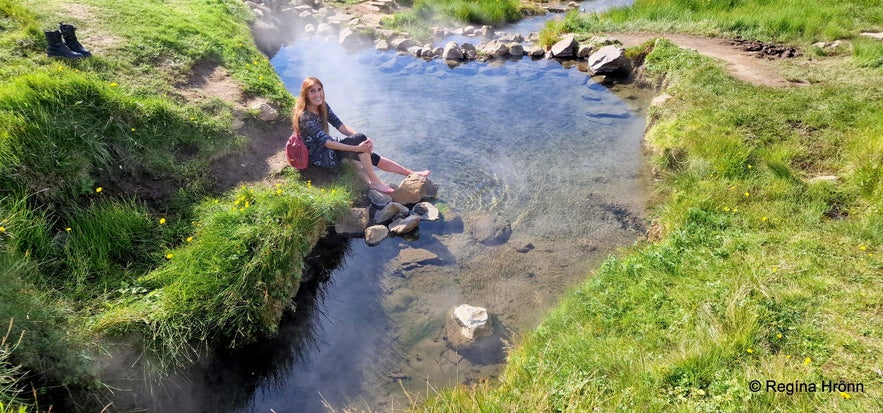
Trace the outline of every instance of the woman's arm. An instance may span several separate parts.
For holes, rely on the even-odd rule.
[[[356,131],[355,131],[346,125],[345,124],[341,124],[337,129],[345,136],[351,136],[356,134]]]

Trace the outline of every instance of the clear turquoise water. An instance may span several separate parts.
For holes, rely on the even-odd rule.
[[[209,361],[168,385],[170,395],[154,399],[166,411],[287,412],[341,411],[398,411],[407,405],[409,396],[417,399],[441,387],[496,377],[504,366],[505,347],[539,323],[543,315],[565,291],[586,278],[602,258],[643,235],[641,216],[645,197],[641,141],[645,120],[640,104],[617,96],[578,69],[547,59],[465,64],[451,68],[444,63],[371,50],[348,54],[332,43],[304,40],[281,50],[271,61],[288,87],[295,95],[304,76],[315,76],[324,81],[327,101],[346,124],[375,139],[376,151],[409,167],[431,169],[445,213],[442,222],[424,223],[415,237],[388,239],[374,248],[355,238],[341,247],[340,263],[329,264],[330,279],[313,292],[305,290],[297,314],[287,318],[275,339]],[[463,303],[485,307],[493,314],[497,334],[467,350],[454,348],[444,327],[450,308]],[[470,236],[467,223],[482,215],[511,224],[512,234],[506,245],[491,247],[481,245]],[[408,267],[400,254],[408,249],[424,249],[438,257],[430,262]],[[534,248],[527,253],[515,249],[529,244]],[[380,174],[391,183],[401,177]]]

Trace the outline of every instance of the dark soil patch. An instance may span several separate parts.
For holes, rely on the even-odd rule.
[[[760,41],[737,38],[729,40],[729,43],[744,51],[752,53],[758,58],[776,59],[800,57],[802,53],[799,49],[786,45],[766,43]]]

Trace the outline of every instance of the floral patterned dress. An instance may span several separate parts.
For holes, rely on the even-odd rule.
[[[314,166],[326,168],[335,168],[339,166],[339,159],[336,151],[325,146],[327,140],[340,141],[324,131],[322,125],[322,119],[320,115],[305,110],[300,117],[299,122],[299,127],[301,135],[309,151],[309,163]],[[343,123],[326,103],[328,111],[328,123],[335,128],[339,128]]]

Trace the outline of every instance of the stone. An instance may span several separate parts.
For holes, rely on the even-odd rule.
[[[458,61],[463,60],[464,56],[459,46],[456,42],[450,41],[445,46],[442,53],[442,58],[446,60],[454,60]]]
[[[475,307],[467,304],[463,304],[456,307],[453,311],[451,316],[460,328],[459,331],[462,336],[468,340],[473,340],[477,338],[489,336],[494,332],[491,324],[489,315],[486,309],[481,307]]]
[[[370,203],[375,206],[381,208],[392,202],[392,198],[388,195],[372,189],[373,190],[369,190],[367,195]]]
[[[279,116],[278,110],[268,103],[262,103],[257,109],[259,113],[255,116],[259,119],[266,122],[271,122],[277,120]]]
[[[568,36],[563,39],[559,41],[551,47],[550,52],[551,56],[555,58],[572,58],[576,56],[578,44],[573,36]]]
[[[632,64],[630,59],[626,56],[623,48],[612,45],[608,45],[603,47],[589,57],[589,67],[593,74],[626,74],[632,70]]]
[[[489,39],[494,37],[495,35],[495,30],[493,26],[485,25],[483,25],[479,30],[480,35],[485,38]]]
[[[322,22],[317,25],[316,30],[316,36],[329,36],[335,34],[335,30],[333,26],[326,22]]]
[[[594,50],[594,47],[591,45],[581,45],[578,47],[577,56],[579,58],[585,58],[589,57]]]
[[[377,245],[387,238],[390,232],[386,226],[382,225],[373,225],[365,229],[364,235],[366,244],[370,246],[374,246]]]
[[[420,248],[404,248],[399,253],[396,259],[399,269],[403,271],[410,271],[427,265],[431,265],[439,261],[439,257],[430,251]]]
[[[407,38],[397,38],[390,41],[390,45],[394,50],[404,51],[411,47],[416,46],[416,44],[413,39]]]
[[[362,235],[368,224],[368,212],[367,208],[351,208],[339,216],[335,222],[334,228],[336,233],[342,235]]]
[[[431,192],[434,186],[427,177],[412,173],[403,179],[396,187],[391,196],[394,201],[404,205],[412,205],[422,201],[424,196]]]
[[[435,206],[428,202],[420,202],[415,205],[411,210],[411,215],[419,216],[422,221],[435,221],[439,219],[439,210]]]
[[[341,29],[338,36],[338,41],[341,46],[345,49],[351,50],[364,47],[369,42],[365,38],[348,27],[344,27],[346,28]]]
[[[508,47],[502,42],[498,40],[493,40],[481,46],[481,51],[485,54],[489,56],[496,57],[500,57],[505,56],[508,52]]]
[[[388,227],[391,233],[400,234],[405,234],[411,232],[419,226],[420,218],[419,216],[411,215],[404,218],[399,218],[394,220]]]
[[[401,204],[396,202],[390,202],[380,210],[374,214],[374,224],[385,224],[390,222],[397,218],[403,218],[409,215],[409,211],[408,208]]]
[[[508,45],[508,54],[512,56],[519,57],[523,56],[524,54],[524,50],[523,46],[519,43],[517,43],[513,42]]]
[[[546,52],[544,48],[538,45],[534,45],[529,47],[529,48],[526,52],[526,54],[533,58],[542,58],[545,54]]]

